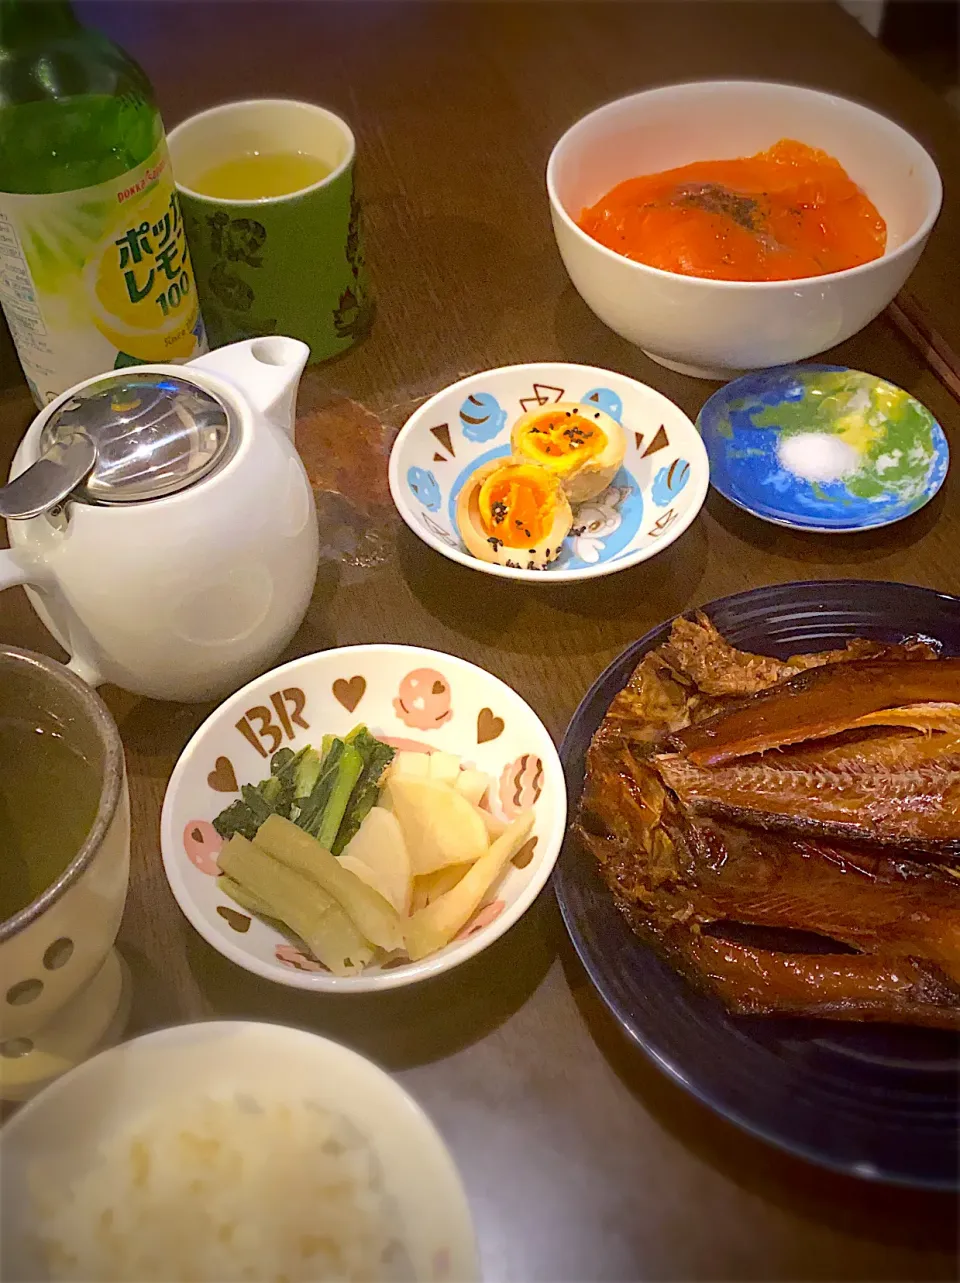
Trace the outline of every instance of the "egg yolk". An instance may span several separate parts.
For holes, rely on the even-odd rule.
[[[572,411],[549,411],[540,416],[524,430],[520,444],[523,451],[556,473],[564,475],[579,468],[585,460],[600,454],[606,448],[607,438],[601,427],[589,418]]]
[[[548,535],[552,527],[556,505],[556,481],[539,467],[519,465],[496,470],[482,483],[478,497],[480,518],[486,533],[511,548],[532,547]]]

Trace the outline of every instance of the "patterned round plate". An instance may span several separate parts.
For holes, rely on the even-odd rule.
[[[895,1026],[777,1018],[749,1019],[730,1016],[716,998],[697,992],[629,929],[596,871],[592,858],[570,835],[555,871],[554,885],[566,926],[595,987],[624,1030],[669,1076],[711,1108],[757,1136],[812,1161],[866,1179],[943,1189],[960,1187],[960,1038],[952,1032]],[[786,658],[792,654],[840,646],[855,636],[894,641],[919,633],[940,640],[945,654],[960,654],[960,599],[913,586],[867,581],[829,581],[786,584],[728,597],[703,607],[725,637],[738,647]],[[580,799],[587,747],[615,694],[623,687],[642,655],[666,640],[669,621],[627,649],[609,666],[586,695],[569,726],[560,752],[567,778],[569,814],[574,816]]]
[[[226,700],[204,722],[181,754],[167,786],[161,817],[161,849],[167,880],[186,917],[207,942],[236,964],[272,981],[299,988],[350,993],[399,987],[447,971],[486,948],[523,916],[549,877],[562,843],[566,817],[563,773],[553,741],[538,717],[518,694],[493,675],[461,659],[438,652],[399,645],[376,644],[329,650],[304,656],[259,677]],[[503,821],[533,808],[534,832],[458,936],[442,950],[417,962],[391,958],[348,977],[335,976],[270,925],[241,911],[218,886],[217,854],[222,842],[211,821],[238,796],[240,785],[257,783],[269,773],[269,757],[281,747],[319,746],[324,734],[344,735],[359,723],[400,750],[451,753],[496,779],[487,805]]]
[[[740,377],[713,394],[703,406],[697,420],[710,460],[711,483],[731,502],[761,518],[785,526],[826,533],[854,532],[895,523],[924,506],[942,486],[949,464],[949,450],[944,433],[927,408],[901,389],[871,374],[838,366],[810,364],[776,368]]]
[[[451,560],[500,577],[554,584],[612,573],[653,557],[687,529],[701,508],[709,484],[707,456],[696,428],[679,407],[651,388],[616,372],[574,364],[535,363],[494,369],[463,379],[433,396],[410,417],[394,443],[389,466],[390,491],[402,518],[418,537]],[[574,510],[574,527],[560,555],[545,571],[492,564],[473,557],[462,543],[456,520],[457,498],[467,477],[483,462],[511,455],[510,432],[516,420],[531,409],[563,400],[594,404],[622,424],[628,445],[623,465],[605,492]]]

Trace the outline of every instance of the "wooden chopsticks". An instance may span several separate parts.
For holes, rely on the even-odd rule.
[[[952,396],[960,402],[960,358],[935,328],[924,310],[912,294],[904,289],[888,307],[887,313],[892,323],[915,349]]]

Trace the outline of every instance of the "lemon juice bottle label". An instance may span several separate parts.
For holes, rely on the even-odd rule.
[[[41,195],[0,193],[0,299],[31,389],[38,404],[45,404],[71,385],[110,369],[146,362],[182,363],[208,350],[180,208],[164,142],[144,163],[107,182],[77,190]]]

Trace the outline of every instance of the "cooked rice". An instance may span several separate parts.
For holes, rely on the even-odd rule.
[[[31,1173],[41,1246],[52,1279],[94,1283],[376,1283],[411,1279],[411,1265],[400,1238],[397,1212],[385,1190],[377,1159],[367,1141],[348,1120],[308,1102],[233,1096],[170,1101],[104,1142],[80,1177],[65,1187],[51,1170]]]

